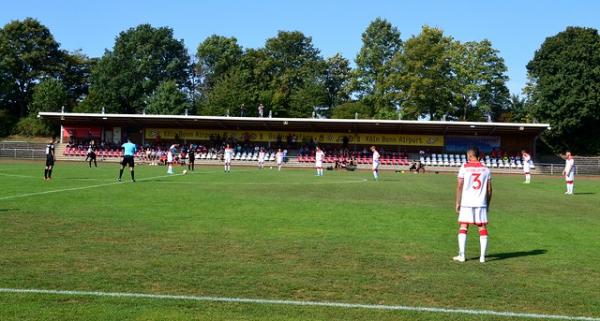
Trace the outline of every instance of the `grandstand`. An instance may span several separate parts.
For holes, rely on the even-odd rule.
[[[355,162],[359,167],[370,164],[369,145],[376,145],[380,148],[382,169],[406,169],[413,161],[420,161],[427,166],[442,170],[453,170],[465,162],[464,151],[471,145],[478,145],[485,154],[482,163],[497,170],[516,170],[523,167],[519,150],[526,149],[536,158],[535,141],[542,132],[550,127],[546,124],[440,121],[371,120],[273,118],[126,114],[40,112],[38,116],[61,125],[61,136],[57,154],[61,159],[76,160],[85,158],[88,141],[94,139],[99,145],[98,157],[107,161],[118,160],[121,156],[120,144],[126,137],[143,147],[136,157],[143,159],[148,156],[161,158],[167,145],[175,142],[185,144],[193,143],[198,146],[196,159],[200,162],[220,163],[222,156],[222,145],[226,142],[235,146],[234,162],[249,165],[257,161],[259,147],[267,150],[267,160],[273,162],[277,147],[287,150],[288,166],[311,166],[314,162],[314,148],[318,143],[326,152],[325,163],[332,165],[338,162]],[[179,157],[185,159],[185,153]]]

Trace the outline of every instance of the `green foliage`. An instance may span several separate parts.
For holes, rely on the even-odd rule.
[[[501,121],[512,122],[521,122],[525,123],[533,121],[529,112],[528,107],[529,109],[528,103],[525,98],[521,97],[517,95],[511,95],[510,100],[510,104],[507,112],[503,113],[502,117],[505,118]]]
[[[49,29],[33,18],[27,18],[23,21],[15,20],[5,25],[0,31],[0,108],[8,109],[12,115],[19,117],[27,116],[27,108],[31,100],[32,89],[40,79],[56,76],[60,70],[60,66],[63,60],[63,55]]]
[[[253,104],[250,103],[254,101],[252,86],[250,79],[249,71],[241,68],[235,68],[222,77],[207,94],[206,99],[200,106],[199,113],[203,115],[210,115],[223,116],[228,114],[232,116],[240,116],[240,105],[246,104],[246,114],[253,115],[254,111]]]
[[[327,91],[320,83],[313,83],[311,84],[307,84],[292,93],[290,97],[290,105],[288,115],[290,117],[311,117],[317,106],[325,106],[327,99]]]
[[[349,88],[351,77],[351,70],[349,61],[338,53],[325,61],[326,67],[324,75],[324,85],[327,92],[326,104],[330,109],[348,100],[349,100]]]
[[[357,113],[358,115],[358,119],[368,119],[372,118],[372,109],[368,106],[359,101],[354,102],[349,102],[341,104],[333,108],[332,112],[331,117],[335,119],[355,119]]]
[[[18,118],[12,115],[8,110],[4,109],[0,109],[0,136],[6,136],[10,134],[13,130],[13,128],[17,122]]]
[[[452,39],[444,35],[442,30],[424,26],[420,34],[412,37],[405,42],[403,55],[396,56],[392,64],[403,71],[392,76],[391,83],[400,90],[399,98],[402,102],[403,114],[406,118],[415,119],[422,117],[427,117],[432,120],[440,119],[452,109],[452,75],[450,50]]]
[[[165,114],[180,115],[184,113],[184,111],[190,107],[186,96],[178,87],[176,81],[170,80],[160,84],[156,90],[148,100],[148,106],[146,109],[146,113],[153,114]]]
[[[568,27],[566,30],[546,39],[527,66],[530,82],[528,91],[531,104],[531,114],[539,121],[551,123],[552,130],[546,137],[547,141],[557,150],[567,148],[572,149],[575,153],[592,154],[600,153],[600,141],[596,138],[600,137],[600,37],[597,30],[590,28]]]
[[[238,46],[237,39],[233,37],[229,38],[217,35],[212,35],[204,40],[198,47],[196,55],[197,61],[196,69],[203,80],[205,89],[211,89],[217,81],[222,77],[233,67],[239,65],[243,52],[241,46]]]
[[[61,111],[61,108],[67,104],[69,99],[67,90],[62,81],[50,78],[44,80],[34,87],[31,102],[29,108],[29,115],[32,117],[36,117],[38,112],[44,111],[55,112]],[[68,109],[64,111],[69,111]]]
[[[94,93],[94,104],[104,106],[107,112],[134,113],[141,113],[147,104],[147,100],[162,82],[173,79],[181,89],[187,85],[189,73],[189,57],[182,40],[173,39],[173,30],[165,27],[155,28],[148,24],[144,24],[120,33],[116,40],[113,50],[105,53],[92,70],[92,78],[90,91]]]
[[[16,125],[13,131],[14,134],[17,134],[30,137],[35,136],[47,136],[54,135],[58,133],[58,129],[56,125],[53,125],[44,120],[38,118],[32,115],[27,117],[21,118]]]
[[[403,45],[399,31],[389,21],[378,18],[370,23],[362,36],[363,45],[355,60],[356,66],[351,86],[362,102],[372,108],[372,114],[378,114],[380,110],[391,110],[394,104],[391,94],[392,89],[389,79],[390,75],[399,70],[401,66],[391,64],[393,59],[402,53]]]
[[[99,59],[89,59],[86,55],[79,51],[71,53],[63,51],[63,60],[60,66],[61,71],[58,77],[62,82],[64,84],[67,91],[69,100],[67,104],[66,103],[67,110],[73,110],[75,106],[87,96],[89,92],[89,87],[92,67]]]
[[[323,59],[319,55],[319,50],[313,47],[312,39],[297,31],[279,31],[276,37],[267,39],[264,50],[264,61],[260,61],[258,67],[269,75],[270,80],[269,87],[273,94],[271,98],[271,108],[275,116],[284,117],[294,115],[308,117],[313,112],[306,114],[307,110],[304,105],[296,103],[292,104],[292,96],[303,95],[310,89],[306,88],[314,85],[324,72],[325,66]],[[302,94],[296,92],[301,90],[305,92]]]
[[[509,109],[509,92],[505,84],[508,78],[505,74],[507,70],[503,60],[498,54],[498,50],[494,49],[490,41],[484,40],[480,42],[471,42],[461,43],[457,41],[453,42],[450,48],[452,74],[454,83],[452,87],[455,109],[448,111],[450,115],[462,120],[480,120],[485,115],[489,115],[495,120],[499,119],[501,114]]]

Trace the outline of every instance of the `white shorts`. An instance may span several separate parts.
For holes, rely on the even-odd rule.
[[[282,165],[282,161],[277,161],[277,166],[281,166]]]
[[[322,168],[323,166],[323,162],[321,161],[317,161],[315,165],[316,168]]]
[[[226,163],[231,163],[231,158],[230,157],[226,157],[224,161]]]
[[[574,177],[575,175],[574,171],[569,172],[571,173],[567,173],[567,175],[565,175],[565,179],[567,183],[572,183],[574,181]]]
[[[173,156],[169,154],[168,156],[167,154],[167,161],[168,163],[172,163],[173,161]]]
[[[530,167],[529,163],[525,163],[523,166],[523,170],[525,174],[529,174],[530,172]]]
[[[458,222],[462,224],[469,224],[482,225],[488,223],[487,216],[487,207],[461,207],[459,215]]]
[[[374,162],[372,165],[372,170],[378,170],[379,164],[379,162]]]

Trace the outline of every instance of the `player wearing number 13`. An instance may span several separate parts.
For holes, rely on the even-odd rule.
[[[459,255],[453,258],[456,261],[465,262],[465,251],[468,227],[469,223],[479,226],[480,244],[480,262],[485,262],[485,255],[487,247],[488,235],[486,226],[488,222],[487,214],[492,194],[492,187],[490,170],[479,161],[479,151],[475,146],[467,151],[468,162],[462,165],[458,174],[458,180],[456,194],[456,211],[459,216],[458,219],[460,225],[458,237],[459,251]]]

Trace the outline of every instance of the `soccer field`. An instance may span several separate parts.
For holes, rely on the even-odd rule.
[[[523,185],[521,176],[494,175],[494,194],[490,211],[488,262],[480,264],[478,232],[471,226],[468,237],[467,262],[461,264],[450,260],[457,253],[457,225],[454,210],[455,174],[419,175],[384,172],[376,183],[369,172],[326,171],[324,177],[315,177],[313,170],[295,169],[274,170],[235,166],[229,175],[220,168],[199,166],[192,174],[167,176],[165,167],[137,166],[135,185],[125,171],[122,183],[114,182],[119,170],[116,164],[100,164],[98,168],[87,168],[87,164],[58,162],[51,182],[43,182],[43,163],[2,161],[0,165],[0,296],[0,321],[17,320],[528,320],[527,316],[493,315],[489,311],[538,314],[539,319],[550,319],[550,315],[600,321],[600,197],[597,179],[581,178],[576,181],[575,195],[564,195],[564,181],[557,177],[533,177],[532,185]],[[16,289],[95,291],[103,293],[15,293]],[[189,297],[134,296],[130,294],[185,296]],[[238,299],[258,299],[252,302],[234,302]],[[366,305],[329,305],[324,302]],[[435,308],[425,312],[412,308]]]

